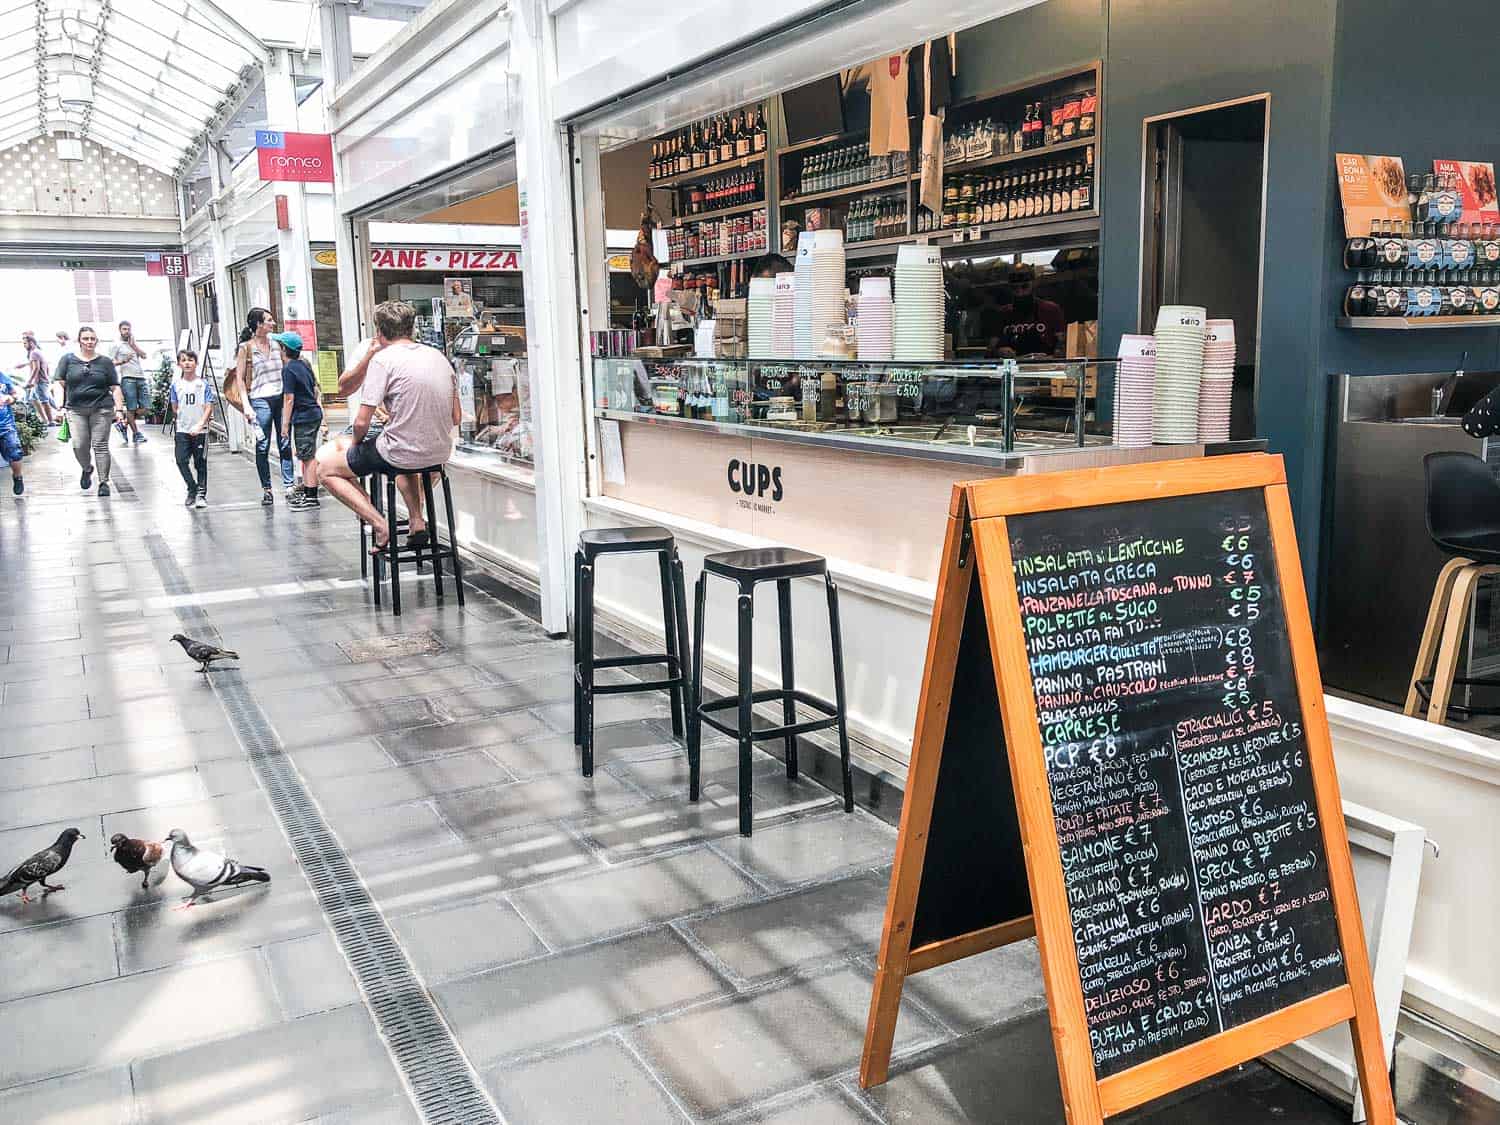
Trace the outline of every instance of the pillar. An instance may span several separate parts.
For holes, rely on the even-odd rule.
[[[287,229],[279,229],[277,235],[283,329],[302,330],[296,321],[313,321],[312,267],[306,193],[302,184],[293,182],[279,182],[273,185],[275,194],[286,197],[288,217]],[[299,132],[298,109],[294,81],[293,54],[284,48],[272,51],[264,75],[267,111],[267,128],[288,132]]]

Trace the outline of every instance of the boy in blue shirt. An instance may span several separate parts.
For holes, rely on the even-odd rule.
[[[302,357],[303,341],[297,332],[272,333],[271,338],[280,345],[286,358],[283,369],[282,433],[291,435],[297,459],[301,462],[302,483],[295,488],[287,504],[290,509],[298,511],[319,509],[317,451],[320,444],[323,419],[320,389],[310,366]]]
[[[175,460],[187,488],[185,507],[206,508],[208,428],[216,400],[211,383],[197,376],[198,358],[194,350],[184,349],[177,354],[179,373],[173,378],[169,397],[175,416]]]
[[[21,400],[21,395],[14,382],[8,375],[0,372],[0,459],[8,462],[12,476],[12,490],[14,495],[20,496],[24,490],[22,467],[23,452],[12,405]]]

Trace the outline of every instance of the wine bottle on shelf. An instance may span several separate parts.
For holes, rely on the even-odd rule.
[[[752,149],[754,153],[764,152],[767,146],[767,131],[762,104],[755,107]]]
[[[751,150],[751,141],[746,128],[744,111],[735,114],[735,151],[737,157],[745,157],[749,155]]]

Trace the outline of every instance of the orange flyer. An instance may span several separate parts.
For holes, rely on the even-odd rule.
[[[1473,162],[1442,159],[1433,161],[1434,174],[1452,174],[1463,201],[1462,222],[1487,224],[1500,223],[1500,202],[1498,204],[1494,164],[1487,162]]]
[[[1404,168],[1400,157],[1337,153],[1336,167],[1344,216],[1346,237],[1362,237],[1370,234],[1375,220],[1405,220],[1411,218],[1407,200]]]

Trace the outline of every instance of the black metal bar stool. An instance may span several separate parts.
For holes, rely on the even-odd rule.
[[[581,747],[583,777],[594,773],[594,695],[666,690],[670,696],[673,734],[681,738],[688,691],[687,621],[683,568],[670,530],[655,526],[638,526],[584,531],[575,554],[574,589],[574,743]],[[666,652],[603,658],[594,657],[594,567],[600,555],[654,552],[658,559]],[[667,676],[655,680],[614,684],[595,684],[597,669],[659,664],[665,664]]]
[[[465,605],[461,563],[454,530],[455,524],[450,484],[444,466],[438,465],[399,474],[374,473],[368,479],[369,494],[374,507],[387,519],[388,545],[375,555],[372,578],[373,602],[380,607],[385,566],[389,565],[393,615],[401,615],[400,565],[402,561],[414,562],[419,574],[425,561],[431,563],[437,603],[444,601],[442,565],[445,560],[451,563],[458,605]],[[409,519],[398,514],[396,475],[419,475],[427,517],[427,539],[420,543],[410,543]],[[442,484],[446,522],[447,546],[440,540],[432,479],[435,474]],[[368,531],[361,519],[360,526],[362,577],[367,573]]]
[[[693,693],[689,712],[688,745],[691,801],[699,800],[701,784],[701,722],[738,740],[740,833],[746,837],[752,834],[752,745],[757,740],[784,738],[787,778],[798,777],[797,735],[833,728],[838,731],[845,812],[853,810],[853,789],[846,719],[846,702],[837,588],[822,557],[790,548],[763,548],[706,555],[695,589]],[[800,577],[821,577],[825,585],[829,617],[835,697],[834,704],[794,687],[791,580]],[[703,644],[707,578],[711,574],[727,578],[738,585],[738,646],[737,695],[703,702]],[[782,687],[757,691],[753,689],[753,599],[757,582],[776,581],[778,598]],[[782,725],[754,730],[751,710],[755,704],[779,700],[782,705]],[[822,714],[820,718],[798,722],[795,710],[798,703]],[[711,713],[738,707],[735,724],[722,722]]]

